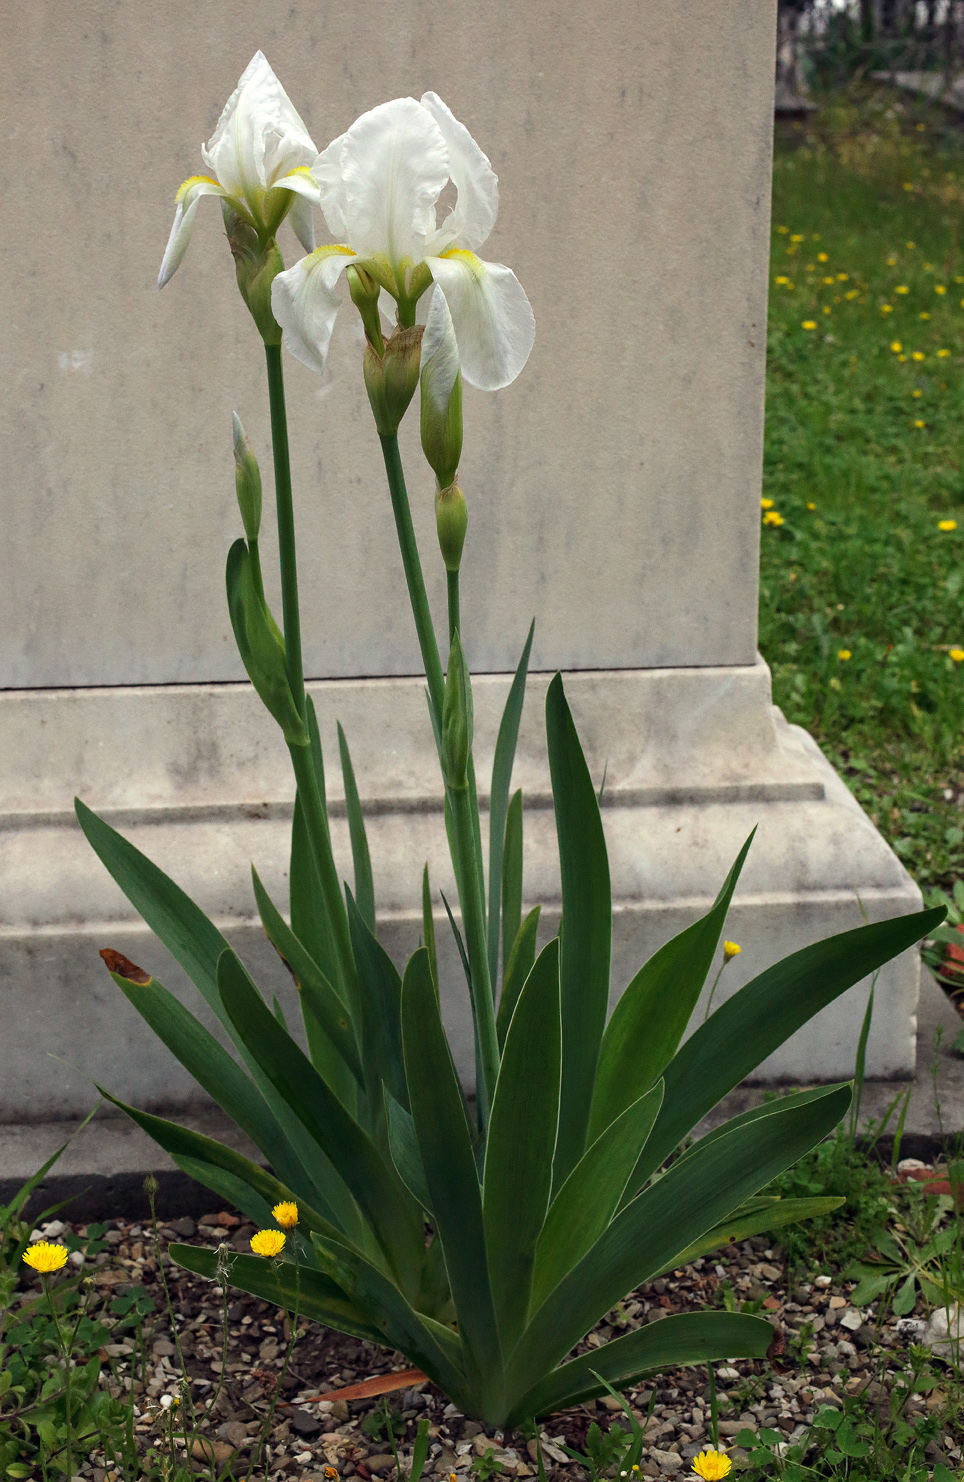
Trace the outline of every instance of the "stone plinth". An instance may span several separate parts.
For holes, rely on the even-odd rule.
[[[775,715],[755,640],[776,0],[672,0],[644,6],[617,0],[599,25],[557,0],[512,7],[489,0],[327,7],[300,0],[162,0],[149,7],[3,0],[2,85],[14,131],[3,168],[6,217],[24,236],[0,284],[8,391],[2,405],[4,541],[0,550],[0,970],[0,1119],[70,1117],[90,1104],[89,1076],[146,1105],[188,1107],[197,1093],[116,993],[96,954],[110,944],[188,991],[88,849],[69,812],[76,791],[169,870],[226,930],[266,984],[285,996],[284,975],[255,925],[248,870],[251,859],[283,903],[292,790],[281,742],[245,683],[228,625],[221,571],[237,522],[229,417],[237,407],[266,470],[271,462],[259,342],[238,296],[216,204],[202,200],[189,256],[162,296],[154,287],[179,181],[200,169],[199,148],[252,52],[264,49],[321,149],[362,111],[393,95],[438,90],[479,140],[501,176],[501,217],[485,252],[514,266],[535,307],[537,343],[523,377],[498,396],[467,392],[463,483],[471,512],[463,582],[463,634],[476,681],[479,776],[487,777],[499,706],[534,614],[534,671],[515,780],[527,791],[526,895],[552,930],[559,914],[541,707],[547,680],[560,667],[603,799],[616,901],[615,997],[643,957],[708,906],[747,832],[760,826],[727,929],[744,947],[720,986],[725,992],[796,946],[860,922],[912,909],[920,899],[909,878],[810,742]],[[335,718],[346,724],[367,809],[383,940],[399,956],[415,944],[420,866],[451,886],[418,659],[374,430],[360,381],[361,329],[343,313],[323,379],[287,361],[306,652],[333,775]],[[822,1079],[850,1072],[865,993],[859,986],[763,1067],[769,1078]],[[876,1076],[912,1071],[918,963],[912,953],[881,973],[867,1069]],[[401,439],[435,613],[443,623],[444,573],[436,557],[431,484],[411,417]],[[440,922],[449,1026],[464,1070],[470,1070],[470,1023],[460,971]],[[347,830],[332,774],[335,847],[347,871]],[[262,551],[271,600],[278,594],[269,520]]]

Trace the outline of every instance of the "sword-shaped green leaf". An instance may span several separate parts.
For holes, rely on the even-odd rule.
[[[370,1137],[352,1118],[295,1042],[279,1027],[234,953],[228,951],[219,959],[218,980],[225,1004],[236,1026],[267,1075],[337,1171],[371,1229],[399,1283],[407,1290],[417,1283],[424,1248],[421,1213],[393,1170],[384,1162]]]
[[[775,1332],[768,1321],[748,1314],[720,1312],[690,1312],[670,1315],[655,1324],[649,1324],[565,1364],[538,1381],[519,1398],[505,1424],[512,1427],[532,1418],[539,1418],[605,1394],[607,1387],[593,1376],[597,1375],[615,1388],[624,1389],[651,1371],[722,1359],[764,1359]]]
[[[451,1327],[441,1324],[427,1313],[416,1310],[388,1277],[364,1257],[340,1244],[324,1239],[314,1241],[317,1257],[324,1270],[382,1333],[382,1341],[404,1353],[447,1393],[467,1401],[462,1349],[459,1339]]]
[[[133,845],[76,799],[75,806],[79,822],[90,844],[128,899],[190,978],[234,1042],[266,1102],[303,1167],[311,1162],[312,1146],[300,1124],[262,1070],[226,1012],[217,988],[217,967],[219,956],[230,947],[223,935],[180,887]]]
[[[742,848],[710,912],[660,948],[632,980],[617,1003],[603,1036],[593,1098],[589,1137],[594,1138],[635,1098],[651,1087],[675,1053],[698,1000],[714,958],[734,890],[753,837],[752,833]]]
[[[371,861],[364,819],[347,741],[339,721],[337,728],[355,879],[355,897],[359,913],[370,932],[375,933],[375,900]]]
[[[490,980],[495,986],[498,967],[500,908],[502,897],[501,879],[510,784],[524,701],[527,672],[534,631],[533,619],[505,704],[499,730],[493,763],[490,797],[489,851],[489,911],[487,927]]]
[[[705,1149],[700,1145],[624,1208],[573,1270],[556,1286],[533,1317],[509,1364],[510,1390],[558,1363],[604,1313],[628,1292],[666,1266],[680,1250],[717,1225],[836,1126],[850,1102],[850,1086],[832,1087],[810,1102],[772,1105],[760,1120],[719,1136]]]
[[[240,1253],[226,1256],[228,1282],[236,1288],[275,1305],[356,1337],[379,1344],[384,1344],[384,1334],[362,1314],[329,1276],[312,1268]],[[171,1258],[182,1268],[212,1280],[219,1279],[219,1252],[173,1242],[169,1247]]]
[[[402,991],[402,1030],[405,1068],[413,1119],[435,1219],[435,1228],[442,1245],[470,1381],[482,1397],[501,1384],[502,1358],[487,1264],[481,1190],[461,1089],[443,1028],[425,949],[418,949],[405,969]]]
[[[833,1211],[845,1202],[844,1197],[813,1196],[794,1199],[775,1198],[748,1202],[759,1206],[736,1211],[726,1221],[707,1232],[684,1250],[676,1254],[664,1269],[669,1270],[683,1266],[724,1246],[781,1228],[786,1225]]]
[[[554,1187],[558,1189],[585,1151],[595,1075],[608,1006],[611,941],[611,900],[608,858],[596,794],[563,690],[559,673],[550,683],[546,703],[548,748],[561,868],[563,929],[561,934],[562,1050],[562,1088],[559,1133],[554,1170]]]
[[[662,1080],[615,1118],[592,1143],[556,1195],[549,1210],[537,1245],[531,1304],[534,1311],[601,1236],[616,1213],[625,1190],[660,1109],[664,1086]]]
[[[211,1033],[157,979],[151,978],[145,983],[137,982],[112,969],[111,977],[134,1008],[202,1088],[256,1145],[289,1186],[304,1185],[307,1171],[295,1155],[290,1143],[254,1083]]]
[[[394,1099],[387,1087],[383,1087],[389,1147],[394,1165],[402,1181],[423,1210],[432,1215],[431,1197],[422,1163],[414,1122],[411,1114]]]
[[[422,889],[422,901],[423,933],[424,945],[428,953],[431,972],[435,986],[438,993],[438,972],[435,933],[428,865],[426,862],[423,870]]]
[[[241,659],[251,682],[265,706],[281,728],[286,740],[294,746],[309,746],[309,735],[292,694],[286,670],[284,648],[268,619],[266,607],[259,593],[247,544],[244,539],[237,539],[230,548],[226,568],[226,583],[229,614]]]
[[[265,933],[292,974],[304,1003],[322,1028],[359,1084],[364,1080],[349,1009],[326,978],[306,947],[286,923],[265,889],[253,865],[252,876],[255,896]]]
[[[270,1206],[294,1198],[299,1207],[300,1223],[307,1229],[339,1239],[345,1238],[345,1233],[337,1226],[335,1214],[328,1202],[307,1184],[285,1184],[258,1164],[235,1150],[203,1134],[132,1106],[103,1091],[106,1098],[124,1112],[178,1162],[188,1160],[224,1171],[247,1185]]]
[[[373,1115],[382,1111],[381,1084],[387,1086],[395,1100],[407,1109],[408,1101],[401,1042],[401,978],[395,965],[364,920],[350,892],[346,891],[352,947],[356,965],[361,1011],[362,1056],[369,1104]]]
[[[639,1188],[707,1112],[811,1017],[849,988],[922,938],[942,919],[943,907],[857,928],[802,949],[770,967],[727,1000],[681,1047],[665,1071],[666,1099],[635,1178]]]
[[[553,1156],[558,1125],[561,1066],[561,1034],[558,939],[553,939],[539,956],[521,993],[506,1037],[487,1134],[483,1184],[483,1210],[488,1266],[503,1348],[508,1352],[524,1324],[528,1309],[537,1241],[549,1206]]]
[[[504,1048],[505,1039],[518,999],[535,960],[536,942],[541,907],[536,906],[526,917],[518,929],[504,968],[502,989],[498,1008],[496,1025],[500,1051]]]
[[[523,883],[523,790],[518,789],[509,804],[503,832],[504,836],[503,854],[500,875],[503,954],[503,986],[507,975],[513,947],[518,938],[521,922]]]

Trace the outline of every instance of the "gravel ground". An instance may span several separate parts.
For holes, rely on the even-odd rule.
[[[824,1276],[789,1290],[782,1250],[756,1238],[637,1289],[590,1335],[584,1347],[596,1347],[621,1331],[681,1310],[730,1302],[758,1302],[778,1334],[773,1362],[717,1365],[720,1445],[730,1447],[743,1429],[780,1431],[791,1445],[800,1437],[819,1408],[868,1387],[875,1401],[905,1367],[908,1345],[919,1340],[924,1324],[919,1317],[884,1323],[877,1334],[874,1307],[857,1310],[850,1303],[851,1284]],[[244,1462],[261,1431],[283,1363],[288,1327],[284,1312],[243,1294],[228,1292],[226,1350],[219,1288],[179,1270],[162,1254],[198,1423],[197,1466],[203,1465],[202,1446],[221,1464],[239,1451]],[[387,1436],[374,1425],[382,1399],[320,1401],[311,1398],[410,1365],[401,1356],[312,1324],[295,1345],[270,1433],[266,1460],[270,1478],[393,1478],[396,1465]],[[104,1350],[104,1380],[116,1394],[134,1390],[136,1432],[145,1447],[159,1439],[170,1402],[178,1395],[180,1371],[150,1228],[115,1220],[105,1236],[108,1248],[82,1268],[94,1279],[94,1301],[143,1287],[154,1296],[157,1311],[145,1321],[143,1350],[137,1352],[130,1333]],[[419,1419],[429,1416],[431,1442],[426,1475],[466,1477],[474,1461],[491,1451],[507,1477],[534,1476],[536,1444],[517,1433],[486,1435],[428,1383],[389,1396],[396,1441],[406,1469]],[[675,1476],[710,1439],[709,1380],[704,1368],[667,1371],[656,1383],[628,1391],[627,1400],[647,1431],[641,1469],[645,1476]],[[623,1418],[610,1398],[553,1416],[541,1434],[549,1481],[586,1475],[562,1448],[583,1449],[589,1424]],[[252,1227],[223,1211],[196,1222],[187,1218],[159,1227],[162,1252],[171,1239],[248,1251]],[[961,1459],[960,1437],[948,1435],[931,1449],[932,1458],[957,1468]],[[99,1482],[115,1482],[95,1455],[78,1472]],[[51,1239],[72,1228],[83,1238],[87,1230],[57,1222],[34,1232]],[[940,1404],[939,1395],[919,1398],[919,1412]],[[19,1301],[35,1301],[36,1286],[29,1286]]]

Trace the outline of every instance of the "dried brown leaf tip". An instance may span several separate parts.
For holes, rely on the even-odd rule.
[[[146,972],[121,953],[109,948],[100,949],[100,954],[110,972],[140,986],[149,985],[152,981],[151,975]]]

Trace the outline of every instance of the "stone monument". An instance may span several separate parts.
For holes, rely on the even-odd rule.
[[[696,26],[688,0],[619,1],[598,24],[554,0],[513,7],[487,0],[324,7],[298,0],[132,6],[4,3],[3,88],[16,135],[5,157],[7,218],[21,238],[2,283],[6,367],[0,647],[0,1120],[12,1125],[82,1116],[94,1101],[91,1078],[142,1105],[190,1111],[199,1093],[114,988],[97,954],[102,945],[122,950],[196,1005],[196,996],[92,855],[72,816],[76,792],[169,872],[225,930],[267,985],[285,994],[284,973],[259,931],[248,871],[252,859],[277,900],[285,900],[292,785],[281,739],[244,679],[229,626],[222,575],[226,549],[240,531],[233,487],[231,410],[238,409],[266,471],[270,444],[260,342],[237,293],[217,208],[200,210],[189,258],[161,296],[154,286],[179,181],[199,169],[199,146],[253,51],[263,48],[321,149],[362,111],[391,96],[439,91],[489,154],[501,179],[501,216],[487,251],[514,267],[536,311],[536,347],[521,378],[498,395],[466,392],[462,479],[471,514],[463,572],[463,634],[476,681],[477,767],[487,779],[501,702],[534,615],[532,671],[514,781],[526,794],[526,898],[554,928],[559,898],[542,708],[548,677],[561,668],[592,771],[601,783],[615,898],[614,999],[645,956],[708,907],[747,833],[759,827],[726,930],[742,947],[718,990],[728,994],[777,958],[824,935],[918,907],[917,888],[809,738],[772,708],[769,671],[755,650],[776,0],[706,0]],[[337,854],[350,867],[333,728],[345,725],[368,819],[382,938],[398,958],[417,942],[421,864],[450,884],[437,776],[416,645],[370,411],[361,384],[358,316],[341,315],[324,378],[287,359],[306,660],[328,759]],[[859,985],[805,1028],[764,1067],[771,1080],[815,1081],[850,1075],[868,987]],[[881,970],[867,1068],[874,1077],[912,1073],[919,962],[911,952]],[[444,622],[444,568],[436,559],[432,488],[412,415],[401,429],[410,489],[437,621]],[[468,1076],[472,1033],[460,969],[440,915],[449,1024]],[[290,263],[301,253],[286,227],[282,247]],[[265,518],[265,571],[275,566]]]

